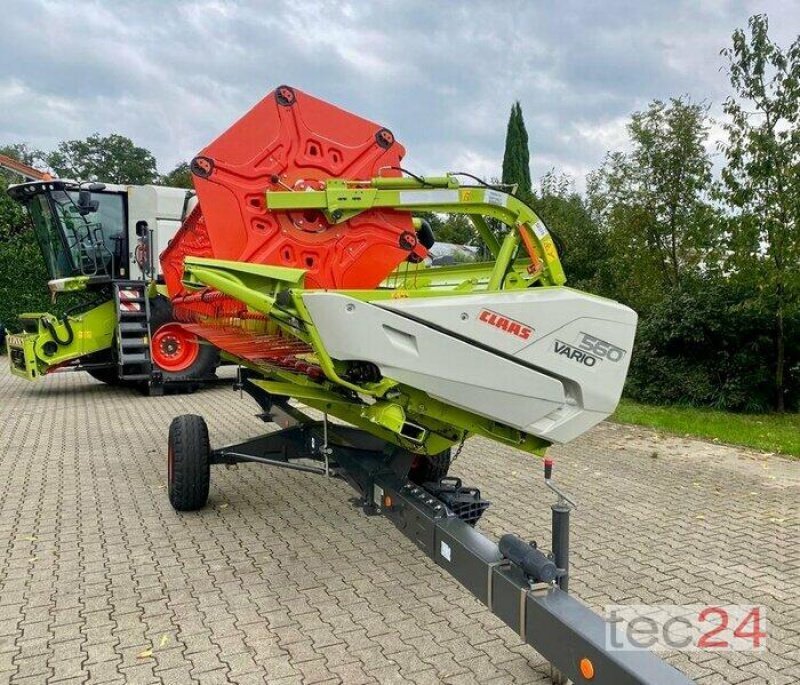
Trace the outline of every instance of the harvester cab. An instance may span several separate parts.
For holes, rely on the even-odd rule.
[[[13,186],[8,193],[27,207],[48,272],[51,290],[58,291],[110,282],[114,278],[124,277],[127,273],[127,239],[125,224],[124,192],[107,189],[104,183],[79,184],[61,180],[52,180]]]
[[[49,287],[52,292],[58,292],[94,289],[118,279],[155,279],[159,276],[158,261],[152,255],[163,249],[178,230],[187,204],[187,190],[149,185],[142,186],[79,182],[56,179],[14,185],[8,189],[9,195],[26,207],[50,277]]]

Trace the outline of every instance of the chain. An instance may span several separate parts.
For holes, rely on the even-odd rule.
[[[461,441],[450,461],[451,466],[457,460],[461,453],[463,449],[466,439],[466,432],[462,437]]]

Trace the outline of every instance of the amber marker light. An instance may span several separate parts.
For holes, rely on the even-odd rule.
[[[580,660],[579,664],[579,668],[582,676],[587,680],[592,680],[595,675],[595,670],[592,661],[588,658],[585,657]]]

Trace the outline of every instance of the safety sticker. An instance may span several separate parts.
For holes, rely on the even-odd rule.
[[[548,231],[543,222],[539,218],[532,227],[535,234],[538,238],[542,239],[548,235]]]
[[[441,541],[440,546],[440,553],[442,557],[448,561],[451,561],[451,549],[449,545],[443,541]]]
[[[399,191],[400,204],[405,205],[444,204],[455,204],[459,202],[458,190],[453,190],[442,189],[440,190],[427,190]]]
[[[499,191],[487,189],[484,195],[484,200],[487,204],[491,204],[503,207],[507,207],[508,195]]]

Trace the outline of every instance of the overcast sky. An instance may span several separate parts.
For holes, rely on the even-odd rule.
[[[277,84],[290,84],[391,128],[408,150],[406,165],[424,173],[469,170],[488,177],[499,175],[508,113],[514,99],[521,102],[531,142],[533,175],[537,178],[553,167],[574,176],[580,189],[586,172],[598,166],[607,151],[625,147],[627,117],[653,99],[685,94],[718,107],[729,91],[720,49],[729,44],[732,31],[754,13],[768,12],[773,39],[786,46],[800,31],[800,2],[703,1],[697,2],[591,0],[550,2],[412,0],[343,2],[309,1],[232,2],[201,0],[183,3],[152,0],[93,2],[81,1],[3,0],[0,51],[0,144],[24,141],[46,150],[62,140],[116,132],[153,151],[163,172],[188,159]]]

